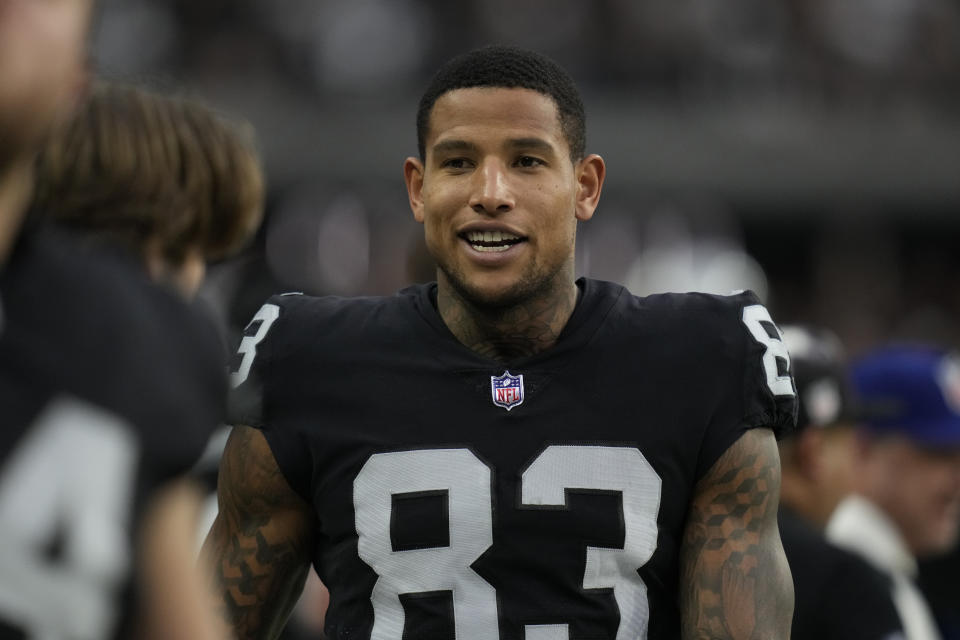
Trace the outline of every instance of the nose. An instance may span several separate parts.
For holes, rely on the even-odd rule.
[[[499,160],[491,159],[484,162],[474,174],[469,204],[474,211],[481,214],[494,215],[505,213],[513,209],[515,205],[515,200],[509,182],[506,168]]]

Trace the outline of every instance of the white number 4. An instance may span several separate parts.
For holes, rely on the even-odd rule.
[[[115,617],[115,590],[126,574],[130,561],[129,524],[137,445],[133,435],[120,419],[92,405],[65,398],[52,402],[26,434],[0,470],[0,531],[4,531],[4,544],[0,548],[0,619],[24,631],[27,638],[91,640],[110,637]],[[65,537],[61,557],[48,558],[43,550],[62,528]]]

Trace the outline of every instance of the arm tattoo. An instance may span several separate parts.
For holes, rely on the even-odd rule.
[[[789,638],[793,606],[792,578],[780,542],[777,520],[780,479],[779,459],[774,438],[769,430],[755,429],[747,432],[727,450],[698,484],[686,527],[681,555],[681,620],[684,640],[764,640]]]
[[[219,513],[204,544],[203,552],[212,567],[223,602],[223,612],[238,638],[273,638],[278,635],[303,587],[309,565],[313,534],[312,514],[308,505],[290,489],[278,468],[262,434],[248,427],[238,426],[232,432],[220,466],[218,483]]]

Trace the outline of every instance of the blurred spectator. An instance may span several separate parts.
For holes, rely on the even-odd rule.
[[[784,342],[789,351],[800,406],[796,431],[780,441],[782,480],[779,516],[782,542],[790,565],[795,587],[795,605],[791,640],[881,640],[901,637],[902,625],[891,597],[889,579],[859,556],[829,543],[821,530],[837,504],[852,487],[851,453],[848,446],[855,406],[847,385],[842,348],[838,339],[826,330],[806,326],[788,325],[781,328]]]
[[[829,539],[862,555],[877,568],[887,573],[892,581],[892,594],[908,640],[933,640],[941,637],[929,606],[916,585],[917,559],[946,552],[956,544],[960,527],[960,361],[944,350],[917,346],[887,346],[872,351],[855,363],[852,369],[854,388],[867,410],[855,449],[857,469],[857,491],[839,504],[826,529]]]
[[[69,126],[50,140],[39,157],[33,209],[37,215],[47,215],[63,226],[81,234],[85,242],[125,256],[146,271],[153,280],[167,284],[192,298],[204,278],[206,263],[231,256],[244,247],[259,227],[263,212],[264,178],[249,127],[235,125],[199,102],[152,92],[133,85],[104,83],[96,86]]]

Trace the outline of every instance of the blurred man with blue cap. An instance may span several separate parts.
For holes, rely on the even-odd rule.
[[[857,554],[830,543],[822,531],[835,507],[852,489],[854,481],[850,450],[853,445],[858,405],[848,383],[844,350],[838,337],[825,328],[802,325],[786,325],[781,328],[784,342],[788,349],[799,401],[798,427],[779,441],[782,479],[779,512],[778,516],[782,541],[794,581],[795,608],[791,631],[791,640],[903,640],[903,626],[891,596],[890,579]]]
[[[898,345],[879,348],[856,361],[851,371],[853,386],[867,409],[854,453],[858,479],[855,493],[840,503],[827,526],[827,536],[838,544],[862,554],[868,561],[891,576],[893,597],[909,640],[938,640],[942,638],[925,599],[916,585],[917,559],[946,552],[955,545],[960,531],[960,362],[955,354],[930,346]]]

